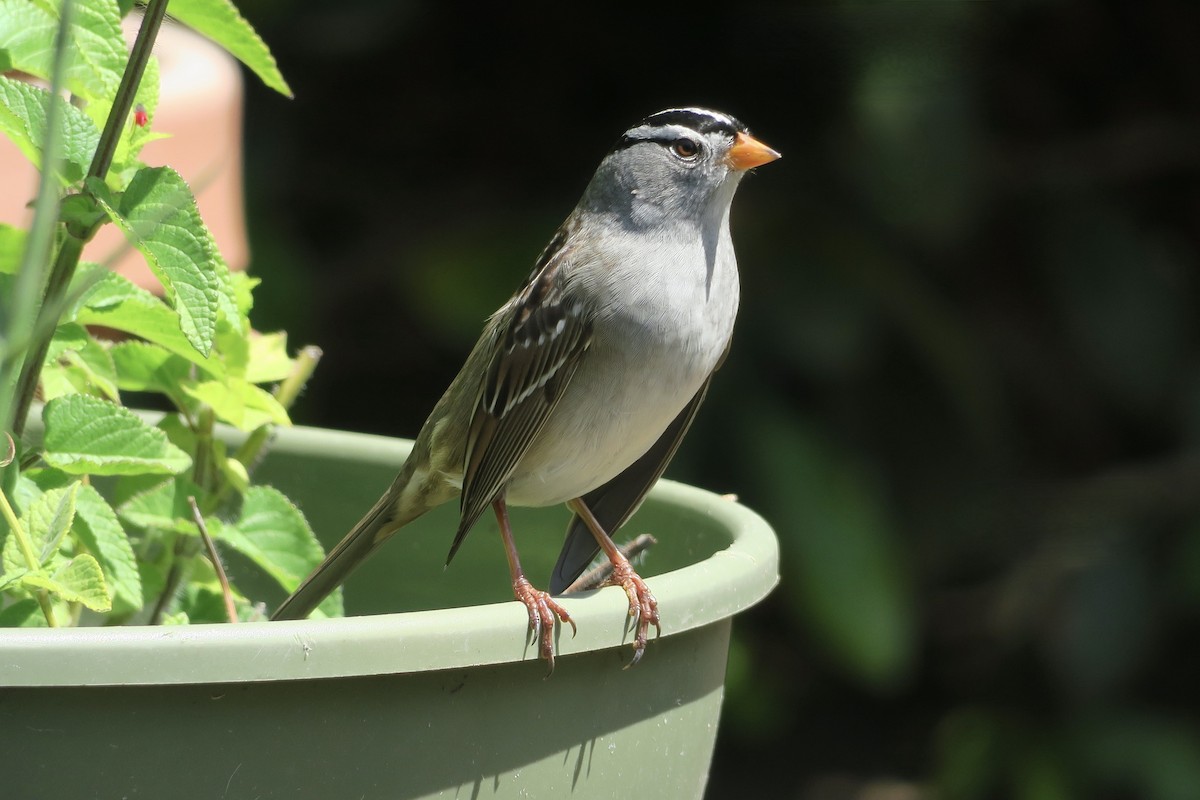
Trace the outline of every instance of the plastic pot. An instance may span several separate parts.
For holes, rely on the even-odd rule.
[[[655,798],[702,796],[719,719],[732,616],[763,599],[777,582],[777,541],[765,521],[742,505],[706,492],[664,480],[622,534],[652,532],[659,541],[641,567],[659,601],[664,630],[634,669],[622,669],[630,654],[626,596],[614,586],[565,598],[580,632],[559,631],[557,668],[549,679],[526,634],[527,614],[509,595],[507,569],[494,521],[479,524],[449,568],[442,568],[458,511],[450,503],[394,536],[346,585],[346,619],[191,626],[0,630],[0,777],[7,798],[216,798],[619,797],[651,792]],[[357,434],[300,428],[282,431],[256,476],[288,493],[330,545],[371,505],[407,454],[409,442]],[[533,581],[545,583],[565,530],[566,510],[514,510],[513,521],[525,565]]]

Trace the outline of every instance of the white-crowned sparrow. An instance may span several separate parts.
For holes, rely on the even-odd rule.
[[[565,590],[602,548],[614,566],[611,582],[625,588],[636,627],[633,664],[644,651],[649,625],[660,626],[654,596],[610,538],[639,505],[678,448],[729,345],[739,301],[739,282],[729,225],[730,205],[744,172],[780,155],[750,136],[738,119],[699,107],[656,112],[625,132],[604,158],[578,204],[544,249],[525,285],[489,319],[476,346],[418,434],[411,453],[388,491],[274,614],[273,619],[303,618],[381,543],[409,521],[459,495],[461,519],[446,563],[488,505],[495,510],[508,556],[515,597],[526,605],[541,655],[553,669],[552,630],[556,618],[575,624],[549,593],[533,589],[522,572],[507,517],[506,504],[541,507],[565,502],[575,513],[550,584],[552,594]]]

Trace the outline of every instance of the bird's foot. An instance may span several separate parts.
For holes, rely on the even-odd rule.
[[[547,677],[554,672],[554,653],[553,636],[556,619],[571,626],[573,636],[577,631],[576,625],[568,613],[561,605],[554,601],[548,592],[537,590],[523,576],[513,582],[514,595],[528,610],[531,638],[538,642],[539,657],[548,663]]]
[[[648,628],[652,624],[656,630],[656,637],[662,634],[656,599],[646,583],[626,560],[615,564],[609,583],[622,586],[629,600],[629,617],[634,620],[635,636],[632,645],[635,654],[626,668],[632,667],[640,661],[647,645]]]

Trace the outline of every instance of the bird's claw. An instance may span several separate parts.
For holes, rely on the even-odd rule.
[[[656,599],[646,583],[634,570],[628,562],[615,564],[609,583],[623,587],[629,601],[629,617],[634,620],[635,634],[632,644],[634,654],[626,669],[633,666],[639,662],[647,645],[649,625],[653,625],[656,630],[656,638],[662,634]]]
[[[571,626],[573,637],[577,631],[575,622],[561,605],[554,601],[548,592],[534,589],[528,581],[522,578],[514,583],[513,588],[516,599],[526,606],[529,616],[529,627],[532,639],[538,643],[539,657],[548,663],[547,677],[554,672],[554,655],[553,634],[556,619]]]

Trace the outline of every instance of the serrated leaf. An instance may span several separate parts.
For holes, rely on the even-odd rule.
[[[26,531],[30,536],[40,564],[45,564],[57,552],[63,539],[73,524],[76,510],[76,498],[80,484],[76,482],[63,489],[56,489],[45,492],[41,499],[28,510],[23,521]]]
[[[0,567],[5,575],[29,571],[29,566],[22,552],[16,534],[10,529],[4,539],[2,548],[0,548]]]
[[[247,317],[253,307],[253,290],[261,283],[261,279],[248,275],[244,270],[231,274],[231,279],[238,311],[241,316]]]
[[[75,482],[66,487],[50,489],[37,496],[20,517],[20,523],[39,566],[44,565],[54,556],[74,520],[76,495],[79,484]],[[11,530],[5,540],[1,557],[5,574],[31,568],[15,535]]]
[[[120,11],[115,0],[76,0],[71,27],[71,66],[68,70],[68,87],[89,101],[89,112],[98,127],[102,127],[118,89],[128,57],[128,51],[121,25]]]
[[[0,76],[0,132],[10,139],[38,169],[44,168],[41,146],[45,139],[46,123],[51,97],[47,91],[8,77]],[[62,164],[58,176],[64,186],[81,180],[86,173],[99,141],[99,132],[93,122],[82,111],[61,100],[57,117],[60,136]],[[31,185],[30,196],[35,191]]]
[[[43,458],[46,463],[72,474],[118,475],[143,473],[178,474],[191,467],[191,459],[187,454],[169,442],[163,432],[148,425],[131,411],[98,398],[82,395],[70,395],[50,401],[42,411],[45,429]]]
[[[142,585],[133,548],[114,511],[94,487],[86,485],[80,487],[76,500],[76,516],[73,531],[83,545],[96,557],[102,568],[114,610],[125,614],[142,608]]]
[[[186,394],[196,400],[210,406],[219,420],[244,431],[250,431],[264,424],[291,425],[286,411],[271,394],[247,381],[231,377],[223,381],[206,381],[182,387]]]
[[[228,0],[172,0],[170,11],[173,16],[215,42],[229,52],[254,72],[269,87],[288,97],[293,95],[268,48],[251,26]]]
[[[138,171],[115,206],[92,181],[88,184],[112,220],[143,255],[152,271],[162,284],[179,318],[181,330],[198,352],[207,357],[212,347],[219,313],[223,308],[236,308],[227,267],[221,259],[211,235],[201,218],[190,188],[180,175],[169,167],[147,167]]]
[[[197,351],[183,334],[178,314],[159,298],[115,273],[106,273],[84,296],[72,315],[75,321],[85,325],[99,325],[128,333],[158,345],[169,351],[186,359],[209,375],[219,378],[225,374],[224,364],[220,359],[204,356]]]
[[[222,525],[213,535],[250,559],[288,591],[293,590],[299,583],[324,557],[323,551],[301,511],[278,490],[267,486],[254,486],[245,493],[241,515],[235,523]],[[327,609],[327,613],[340,613],[340,609]]]
[[[107,587],[99,563],[91,555],[83,554],[75,557],[59,568],[51,576],[44,573],[30,573],[22,578],[22,584],[28,587],[45,589],[67,602],[77,602],[94,611],[101,612],[111,611],[112,605]]]
[[[120,11],[114,0],[76,0],[68,37],[64,85],[74,94],[99,107],[96,125],[101,126],[118,87],[127,57],[125,40],[120,27]],[[0,0],[0,46],[7,51],[12,67],[49,81],[53,64],[53,44],[60,24],[58,4],[30,2],[26,0]]]

